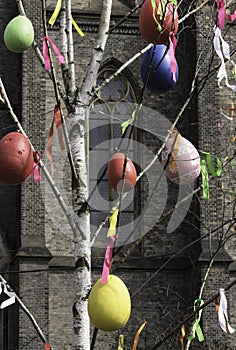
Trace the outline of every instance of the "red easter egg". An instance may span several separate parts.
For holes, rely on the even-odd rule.
[[[125,155],[122,153],[115,153],[111,158],[108,163],[107,171],[107,175],[110,186],[118,192],[122,191],[122,177],[125,158]],[[135,167],[132,161],[128,158],[127,157],[127,161],[125,169],[124,186],[123,190],[126,192],[130,191],[135,186],[136,182],[137,175]]]
[[[174,138],[169,138],[163,151],[162,152],[162,164],[164,168],[166,164],[169,156],[172,149],[172,154],[169,159],[168,163],[165,169],[166,177],[171,181],[176,184],[189,184],[194,182],[200,174],[200,157],[198,152],[194,146],[188,140],[181,136],[174,152],[172,148]]]
[[[151,0],[146,0],[143,4],[140,11],[139,20],[139,29],[141,34],[144,39],[150,43],[161,44],[169,44],[169,33],[173,31],[176,36],[178,29],[178,14],[176,10],[174,5],[170,2],[166,4],[166,0],[155,0],[156,6],[154,13],[154,15],[157,21],[161,26],[161,31],[158,30],[158,25],[153,17],[153,9]]]
[[[0,182],[3,183],[14,185],[20,184],[22,182],[32,173],[34,165],[34,158],[32,149],[30,144],[26,137],[22,133],[18,132],[11,132],[3,137],[0,141]]]

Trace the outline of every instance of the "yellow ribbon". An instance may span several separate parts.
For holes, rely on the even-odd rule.
[[[124,344],[124,335],[120,334],[122,335],[119,335],[118,346],[118,350],[123,350]]]
[[[164,15],[165,17],[165,13],[167,8],[167,0],[163,0],[161,1],[160,2],[158,7],[157,14],[161,15],[160,16],[161,21]]]
[[[57,4],[53,13],[49,20],[49,24],[52,26],[53,26],[60,12],[61,8],[62,1],[60,0],[58,0],[57,3]],[[85,35],[81,29],[77,24],[71,15],[72,26],[73,25],[78,34],[82,37]]]
[[[139,339],[139,337],[141,333],[147,322],[145,320],[142,325],[141,325],[136,333],[134,340],[133,346],[132,350],[136,350],[137,348],[138,343]]]
[[[155,22],[156,22],[158,31],[161,31],[162,29],[160,24],[157,19],[155,14],[156,6],[156,2],[155,0],[151,0],[152,7],[153,11],[153,14],[152,15]]]
[[[182,324],[181,331],[180,339],[181,345],[181,350],[184,350],[184,339],[186,334],[185,330],[185,326],[183,325]]]
[[[58,0],[57,3],[57,4],[53,13],[50,19],[49,18],[49,23],[52,27],[53,26],[58,16],[61,9],[61,5],[62,1],[60,0]]]
[[[73,18],[74,17],[71,17],[72,23],[74,27],[78,34],[82,37],[85,35],[78,25],[77,24]]]
[[[111,215],[109,219],[110,223],[110,225],[107,233],[107,237],[110,237],[115,235],[116,233],[116,228],[118,213],[118,209],[113,208],[113,210],[115,210]]]
[[[177,169],[177,165],[175,160],[178,154],[179,149],[179,145],[181,138],[181,136],[177,131],[173,130],[171,136],[171,150],[170,165],[172,170],[175,171]]]

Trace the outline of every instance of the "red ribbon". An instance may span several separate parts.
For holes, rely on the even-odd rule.
[[[52,176],[54,172],[54,169],[52,157],[52,145],[54,129],[54,121],[56,124],[56,126],[58,134],[59,143],[62,151],[63,151],[65,146],[64,146],[62,129],[61,124],[62,124],[61,117],[61,103],[58,107],[58,105],[55,105],[54,110],[54,114],[50,129],[49,135],[46,148],[46,155],[50,163],[51,166]]]
[[[56,45],[48,36],[44,36],[43,41],[43,49],[44,65],[46,70],[48,70],[51,68],[51,64],[49,55],[47,41],[50,43],[53,49],[57,56],[60,63],[63,64],[65,63],[65,60],[63,56],[60,52]]]
[[[107,282],[108,277],[111,267],[112,254],[113,252],[114,244],[117,238],[117,235],[112,235],[114,236],[109,237],[108,244],[106,249],[104,261],[102,275],[102,284],[106,284]]]
[[[170,64],[171,72],[173,75],[173,81],[176,82],[176,76],[177,66],[175,56],[175,52],[177,44],[177,40],[175,36],[174,32],[170,32],[169,36],[170,48]]]
[[[44,343],[44,350],[51,350],[51,347],[49,343],[47,342],[48,343]]]

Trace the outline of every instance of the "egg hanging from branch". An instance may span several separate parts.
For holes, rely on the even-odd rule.
[[[22,183],[26,178],[32,174],[34,165],[34,158],[32,149],[30,144],[26,137],[22,133],[18,132],[11,132],[4,136],[0,141],[0,155],[1,153],[0,162],[0,182],[7,184],[16,185]]]
[[[178,79],[178,64],[175,58],[176,68],[175,79],[171,71],[171,67],[170,52],[166,45],[153,45],[144,55],[142,60],[141,67],[141,77],[144,84],[148,78],[146,87],[154,93],[159,94],[167,92],[175,86]]]
[[[169,180],[176,184],[180,184],[185,185],[192,183],[197,179],[200,174],[200,156],[198,152],[191,142],[186,139],[178,134],[178,138],[174,132],[168,140],[164,149],[162,152],[162,164],[165,170],[166,175]]]
[[[34,30],[33,26],[31,22],[26,16],[18,15],[18,16],[12,19],[7,25],[4,31],[4,41],[7,48],[11,51],[15,53],[20,53],[27,50],[32,44],[34,40]]]
[[[122,191],[123,176],[124,164],[125,166],[125,172],[123,190],[125,192],[127,192],[133,189],[136,183],[137,174],[136,171],[135,167],[132,161],[127,157],[126,165],[125,162],[125,155],[120,152],[116,152],[111,158],[108,163],[107,170],[107,175],[110,186],[118,192]]]
[[[90,319],[94,326],[99,329],[105,331],[114,331],[119,329],[123,327],[128,321],[130,316],[131,310],[131,300],[128,289],[122,280],[118,277],[114,275],[109,275],[108,279],[106,284],[102,284],[101,278],[94,284],[89,295],[88,302],[88,311]]]
[[[143,38],[150,43],[163,44],[168,44],[169,40],[169,35],[172,31],[176,36],[178,29],[178,14],[176,9],[172,2],[165,0],[145,0],[141,8],[139,18],[139,26],[140,32]]]

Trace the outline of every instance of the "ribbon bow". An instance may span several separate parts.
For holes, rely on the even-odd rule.
[[[63,56],[60,52],[56,45],[49,37],[50,36],[44,36],[43,41],[43,51],[44,65],[46,70],[52,69],[51,68],[51,64],[48,49],[47,41],[50,43],[53,49],[57,56],[59,61],[61,64],[65,64],[65,60]]]
[[[224,288],[220,289],[220,298],[218,301],[218,306],[216,309],[218,316],[219,324],[221,328],[225,333],[229,333],[231,334],[235,332],[235,329],[231,327],[228,320],[227,307],[227,300],[226,298]],[[217,307],[217,304],[216,305]]]
[[[188,341],[190,341],[191,342],[195,337],[197,333],[198,341],[200,342],[204,341],[204,337],[199,323],[200,323],[202,311],[202,309],[197,312],[197,311],[204,303],[205,302],[201,299],[196,299],[194,302],[194,311],[196,311],[196,316],[195,321],[193,325],[191,334],[188,337]]]
[[[213,41],[215,51],[219,57],[221,61],[221,65],[218,72],[217,76],[218,80],[218,85],[221,89],[221,82],[224,78],[225,80],[226,86],[236,92],[236,85],[233,85],[229,84],[228,79],[225,62],[225,58],[226,59],[231,62],[232,66],[233,64],[233,68],[235,71],[235,65],[233,61],[231,60],[230,55],[230,51],[229,44],[222,38],[221,31],[219,27],[215,27],[215,33]]]
[[[3,309],[13,304],[14,302],[15,304],[15,292],[11,292],[7,290],[7,288],[6,283],[2,282],[0,282],[0,295],[2,292],[3,291],[9,298],[1,303],[0,305],[0,309]]]

